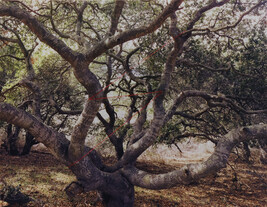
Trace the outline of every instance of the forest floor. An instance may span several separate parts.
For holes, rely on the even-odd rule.
[[[182,206],[186,207],[213,206],[267,206],[267,166],[260,163],[258,159],[259,154],[254,152],[252,158],[252,162],[248,164],[240,159],[235,155],[231,155],[227,168],[223,169],[215,176],[214,175],[203,179],[196,183],[191,184],[187,186],[179,186],[166,190],[149,190],[136,187],[136,198],[135,207],[167,207]],[[0,150],[0,178],[4,179],[7,183],[15,186],[20,185],[21,192],[25,193],[36,201],[28,203],[28,207],[36,206],[51,207],[62,206],[66,207],[71,206],[83,207],[92,206],[102,206],[99,202],[95,202],[96,198],[96,193],[92,193],[83,194],[78,197],[72,202],[69,201],[64,191],[64,189],[69,183],[75,179],[70,170],[58,162],[53,156],[49,154],[33,152],[29,155],[21,157],[10,157],[2,150]],[[139,167],[154,173],[166,172],[175,168],[180,167],[178,164],[176,166],[160,163],[140,162]],[[0,201],[0,207],[6,204]],[[237,176],[235,180],[235,172]]]

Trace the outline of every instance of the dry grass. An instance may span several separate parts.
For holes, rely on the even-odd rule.
[[[229,166],[218,173],[216,177],[212,176],[208,177],[188,186],[178,186],[173,189],[153,191],[136,187],[136,207],[183,206],[189,207],[194,206],[267,206],[267,166],[259,163],[257,159],[258,154],[254,154],[255,159],[253,164],[247,164],[241,161],[234,163],[235,156],[231,157],[230,162],[234,170]],[[21,185],[21,191],[37,201],[29,203],[28,206],[42,206],[46,207],[63,206],[79,206],[83,207],[88,206],[103,206],[99,203],[95,203],[96,195],[94,192],[80,195],[73,203],[69,201],[64,191],[65,186],[75,179],[69,169],[61,164],[50,154],[33,153],[23,157],[10,157],[0,150],[0,177],[4,177],[5,181],[13,185]],[[139,167],[155,173],[165,172],[180,166],[173,166],[160,163],[143,163],[138,163]],[[237,182],[233,182],[234,172],[237,172]]]

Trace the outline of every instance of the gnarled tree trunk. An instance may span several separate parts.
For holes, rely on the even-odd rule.
[[[181,32],[178,28],[178,19],[175,13],[184,0],[172,0],[160,13],[154,20],[139,27],[116,33],[125,0],[116,0],[109,30],[103,38],[96,32],[99,37],[99,42],[87,48],[86,36],[81,31],[83,12],[89,3],[84,1],[80,8],[76,8],[77,18],[76,33],[74,38],[56,31],[57,35],[53,35],[39,20],[29,12],[11,4],[0,4],[0,16],[10,16],[22,22],[44,43],[53,49],[72,65],[74,74],[76,78],[86,90],[88,96],[85,101],[84,107],[78,119],[73,128],[70,141],[61,133],[44,124],[41,119],[40,108],[40,96],[38,87],[29,78],[23,81],[24,86],[30,89],[36,95],[33,115],[0,101],[0,119],[14,125],[25,129],[38,141],[44,144],[57,159],[70,168],[78,180],[66,188],[67,195],[74,196],[79,192],[97,190],[101,196],[103,203],[109,207],[131,207],[134,203],[134,185],[150,189],[160,189],[169,188],[179,184],[188,184],[217,171],[226,166],[226,162],[233,147],[240,142],[245,142],[251,139],[266,139],[267,131],[267,125],[257,125],[235,129],[220,138],[216,146],[215,152],[206,161],[196,164],[191,164],[164,174],[151,174],[138,169],[134,165],[138,157],[155,142],[162,128],[175,114],[177,109],[188,97],[203,99],[208,107],[228,107],[244,113],[251,113],[238,106],[230,99],[224,96],[213,95],[203,91],[193,90],[181,91],[170,105],[168,111],[165,102],[170,86],[172,75],[175,69],[177,59],[182,53],[186,42],[194,30],[195,25],[207,11],[225,4],[230,0],[214,1],[207,1],[207,4],[194,13],[192,18],[185,27],[187,31]],[[123,151],[123,140],[118,140],[114,133],[114,112],[107,100],[106,91],[110,84],[103,88],[99,79],[89,68],[94,59],[113,48],[134,39],[144,36],[153,32],[163,25],[168,18],[170,18],[169,33],[173,41],[173,47],[167,58],[157,89],[157,93],[152,94],[152,88],[150,84],[134,76],[129,67],[129,58],[133,53],[128,55],[125,61],[113,54],[117,60],[121,62],[130,78],[139,84],[145,85],[151,96],[144,101],[144,106],[134,125],[133,134],[125,151]],[[98,113],[103,102],[110,117],[110,122],[102,120],[109,138],[117,151],[118,161],[112,166],[107,166],[102,163],[100,157],[96,151],[85,146],[85,142],[89,129]],[[86,46],[84,52],[75,51],[58,37],[69,38],[81,45]],[[235,27],[246,14],[264,3],[263,2],[256,5],[239,19],[236,24],[224,27],[198,30],[204,32],[219,31]],[[147,106],[152,99],[153,103],[153,117],[148,127],[144,127],[146,122]],[[132,117],[131,109],[128,117]],[[109,71],[109,78],[113,74]],[[29,69],[32,75],[32,66]],[[56,26],[52,24],[54,31]],[[130,123],[130,118],[126,121]]]

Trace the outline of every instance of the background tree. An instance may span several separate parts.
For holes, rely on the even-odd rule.
[[[81,108],[81,100],[77,99],[72,100],[71,97],[76,93],[81,93],[80,88],[75,89],[71,86],[75,83],[66,80],[70,77],[70,66],[64,61],[60,60],[58,56],[55,54],[49,58],[49,61],[33,58],[32,55],[38,43],[34,40],[34,46],[31,50],[26,49],[25,43],[30,44],[32,39],[32,38],[26,36],[23,43],[22,36],[25,36],[23,29],[11,28],[15,26],[14,22],[5,22],[2,26],[9,31],[10,38],[1,37],[3,44],[3,54],[1,57],[2,63],[3,79],[2,87],[3,91],[2,94],[7,102],[16,104],[20,108],[26,111],[30,111],[41,120],[49,125],[61,130],[66,123],[68,116],[73,114],[59,115],[63,113],[61,109],[65,105],[69,105],[73,109]],[[25,135],[25,143],[21,153],[17,146],[18,138],[21,131],[20,127],[14,127],[10,124],[6,125],[7,137],[5,146],[10,155],[16,155],[20,154],[24,155],[29,153],[32,145],[38,143],[30,133],[26,132]],[[55,106],[54,99],[57,101],[58,105]],[[19,76],[27,76],[22,79]]]
[[[2,30],[9,32],[0,36],[4,43],[11,42],[25,44],[20,36],[38,38],[37,42],[46,43],[35,53],[37,57],[43,56],[43,62],[35,68],[30,59],[32,52],[20,50],[25,57],[26,72],[19,75],[19,85],[26,86],[31,92],[31,110],[21,110],[6,101],[0,103],[0,119],[21,128],[25,129],[38,141],[44,143],[51,153],[70,168],[77,178],[77,182],[70,184],[66,190],[69,196],[76,192],[98,190],[104,202],[107,206],[134,206],[134,186],[155,189],[169,188],[178,184],[188,184],[217,171],[226,166],[227,159],[233,147],[239,143],[257,139],[266,139],[267,125],[251,123],[251,126],[246,126],[249,122],[248,114],[266,114],[266,60],[257,57],[265,53],[263,44],[266,39],[262,28],[258,28],[256,34],[251,36],[244,28],[257,27],[253,22],[242,22],[245,17],[258,16],[259,23],[263,22],[263,9],[266,5],[267,1],[247,2],[223,0],[219,1],[187,1],[175,0],[163,3],[159,1],[130,1],[118,0],[113,2],[83,1],[53,1],[36,4],[29,2],[3,1],[0,6]],[[136,159],[150,146],[159,141],[166,141],[170,144],[175,144],[180,138],[189,137],[203,137],[212,141],[216,144],[214,153],[204,163],[190,164],[170,172],[161,174],[153,174],[143,171],[135,166]],[[103,163],[99,152],[84,143],[96,117],[100,120],[101,124],[117,155],[116,164]],[[80,115],[71,130],[70,139],[52,121],[53,114],[65,114],[61,122],[69,119],[67,115]],[[43,53],[50,48],[54,50],[65,60],[60,63],[51,56]],[[130,96],[123,104],[109,97],[114,95],[118,97]],[[126,106],[125,121],[117,112]],[[4,50],[3,55],[11,59],[14,54]],[[80,104],[84,94],[85,89],[86,96],[82,110]],[[154,53],[162,43],[165,47],[158,53]],[[72,75],[68,73],[70,65],[76,80],[72,80]],[[12,26],[16,40],[7,25]],[[257,50],[252,49],[256,45],[260,45]],[[9,89],[1,93],[6,96]],[[264,115],[258,118],[264,122]],[[264,97],[258,97],[263,91]],[[23,31],[31,31],[31,35]]]

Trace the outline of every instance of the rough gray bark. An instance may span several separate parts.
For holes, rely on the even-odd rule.
[[[237,143],[247,141],[251,139],[266,139],[267,125],[257,125],[239,128],[231,131],[220,139],[214,152],[208,160],[202,163],[186,165],[182,168],[168,173],[156,175],[141,171],[134,167],[135,160],[150,146],[154,143],[161,129],[175,114],[178,107],[189,97],[196,97],[204,99],[209,107],[217,106],[230,108],[245,113],[255,113],[251,111],[247,111],[233,103],[231,99],[195,90],[181,92],[167,111],[164,106],[165,97],[171,83],[171,75],[174,70],[177,59],[182,53],[184,45],[194,29],[194,25],[199,21],[203,14],[213,8],[221,6],[228,2],[227,0],[219,1],[209,1],[207,5],[197,11],[186,27],[188,31],[182,33],[177,27],[177,18],[175,14],[183,0],[172,0],[154,20],[143,26],[117,33],[120,18],[126,1],[122,0],[116,0],[114,9],[111,19],[111,25],[104,39],[99,36],[100,41],[83,53],[74,51],[61,40],[54,35],[30,13],[16,6],[7,6],[0,4],[0,16],[8,16],[13,17],[22,22],[43,42],[52,48],[72,65],[75,77],[87,91],[88,96],[85,101],[84,107],[75,126],[71,135],[71,141],[68,141],[64,135],[49,127],[40,121],[38,89],[29,78],[21,82],[35,93],[34,116],[7,103],[0,102],[0,119],[25,129],[40,142],[44,143],[49,150],[77,176],[77,182],[69,186],[66,190],[68,194],[72,195],[76,192],[95,190],[99,191],[106,206],[114,207],[121,206],[133,206],[134,200],[134,185],[152,189],[168,188],[180,184],[187,184],[217,171],[225,166],[228,157],[232,149]],[[96,151],[84,145],[89,128],[97,115],[104,125],[107,134],[112,133],[115,121],[114,112],[106,98],[107,94],[101,86],[100,82],[94,73],[89,70],[90,63],[97,57],[106,52],[113,47],[156,31],[170,16],[170,24],[169,33],[173,39],[174,45],[172,50],[168,56],[157,90],[158,92],[154,96],[150,95],[143,103],[145,106],[153,99],[154,116],[147,130],[142,128],[146,120],[146,108],[141,113],[134,126],[134,134],[124,154],[123,155],[122,142],[118,141],[115,135],[109,138],[117,149],[119,161],[112,167],[104,165]],[[125,62],[118,56],[111,56],[122,62],[132,80],[147,86],[147,90],[151,92],[151,86],[135,76],[130,70],[129,59],[138,49],[128,55]],[[77,12],[77,18],[76,33],[79,45],[83,44],[81,33],[84,10],[90,2],[85,2]],[[102,101],[110,117],[110,121],[108,124],[98,113]],[[51,19],[52,26],[56,33],[64,38],[70,38],[56,29],[51,15]],[[28,60],[29,71],[33,72],[31,66]],[[134,113],[129,109],[129,117]],[[108,71],[110,80],[112,71]],[[25,57],[28,56],[25,49]],[[51,14],[53,9],[51,3]],[[267,111],[262,109],[261,113]]]
[[[265,140],[267,139],[267,124],[260,124],[251,126],[238,128],[231,131],[220,139],[216,146],[214,153],[205,161],[201,163],[194,164],[190,164],[186,165],[181,168],[168,173],[162,174],[151,174],[137,169],[131,166],[123,168],[122,170],[125,175],[135,185],[146,188],[153,189],[161,189],[173,187],[179,184],[187,184],[191,183],[216,172],[225,167],[229,156],[232,150],[238,143],[254,139]]]

